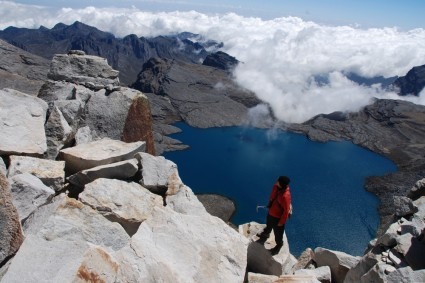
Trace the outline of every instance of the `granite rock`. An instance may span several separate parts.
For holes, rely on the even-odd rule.
[[[130,248],[120,250],[115,257],[123,263],[122,269],[128,281],[136,280],[146,282],[243,282],[245,275],[248,240],[229,227],[221,220],[206,214],[202,217],[195,215],[180,214],[166,207],[155,207],[152,218],[148,219],[141,224],[137,232],[131,239]]]
[[[109,92],[103,89],[94,93],[91,97],[86,106],[84,116],[84,122],[86,126],[89,126],[95,137],[102,138],[107,137],[113,139],[122,140],[126,142],[146,141],[146,152],[155,153],[149,103],[145,95],[138,91],[128,88],[121,88],[120,90]]]
[[[46,117],[47,107],[47,103],[40,99],[18,91],[10,89],[0,90],[0,119],[3,123],[0,123],[0,155],[25,154],[27,155],[42,156],[47,149],[46,138],[44,130],[44,124]]]
[[[48,77],[49,79],[57,81],[64,81],[81,84],[91,89],[95,89],[98,84],[104,86],[110,84],[115,85],[119,85],[118,71],[112,69],[108,64],[106,59],[100,57],[80,54],[74,54],[58,54],[53,57]]]
[[[72,134],[73,133],[72,129],[64,117],[61,111],[57,107],[53,107],[53,109],[45,125],[45,130],[47,141],[48,150],[46,154],[49,159],[55,160],[58,155],[60,150],[70,143],[73,137]]]
[[[97,166],[104,165],[129,159],[132,159],[137,152],[143,152],[145,148],[145,143],[143,142],[126,143],[121,141],[105,138],[100,140],[61,150],[60,153],[60,158],[64,160],[66,165],[65,169],[67,173],[72,174],[83,170],[92,168]]]
[[[316,263],[318,267],[329,266],[331,270],[332,276],[332,282],[340,283],[344,282],[347,272],[356,265],[359,261],[361,257],[355,257],[342,252],[330,250],[318,247],[314,251],[314,259],[313,259]]]
[[[150,154],[142,152],[138,152],[135,157],[139,160],[141,166],[140,170],[141,176],[140,184],[155,193],[160,195],[166,194],[170,195],[176,193],[179,187],[182,183],[178,175],[177,165],[171,161],[166,159],[162,156],[154,156]],[[176,179],[175,186],[178,186],[175,188],[171,187],[173,179]]]
[[[131,159],[118,162],[105,165],[97,166],[89,169],[83,170],[72,175],[67,178],[68,181],[75,186],[82,188],[87,184],[97,179],[102,178],[112,179],[125,180],[129,179],[137,173],[138,169],[138,163],[137,159]]]
[[[18,213],[16,208],[13,204],[13,200],[10,187],[9,181],[7,180],[6,176],[0,173],[0,263],[4,262],[8,258],[16,253],[24,239],[20,221]]]
[[[15,175],[11,178],[10,177],[11,190],[13,198],[13,202],[18,212],[21,223],[23,223],[28,217],[31,214],[39,207],[47,203],[52,199],[56,192],[51,188],[43,184],[43,182],[39,179],[33,175],[26,173],[23,174]]]
[[[65,162],[31,157],[21,156],[10,156],[10,163],[8,177],[10,178],[14,176],[19,174],[28,173],[33,175],[40,179],[45,185],[50,187],[56,191],[62,190],[65,180]]]
[[[129,237],[122,227],[117,223],[110,222],[102,216],[96,213],[96,211],[76,200],[65,197],[61,199],[53,212],[48,218],[43,220],[44,224],[36,233],[27,235],[24,242],[13,259],[9,268],[2,280],[4,282],[70,282],[75,278],[82,263],[86,261],[86,255],[93,246],[100,246],[111,252],[119,250],[128,244]]]
[[[230,222],[231,217],[232,217],[236,210],[236,206],[234,202],[230,199],[224,196],[213,194],[197,194],[196,196],[203,205],[207,211],[209,213],[214,216],[218,217],[226,222]]]
[[[161,197],[153,194],[138,184],[133,182],[129,183],[123,181],[100,178],[86,185],[85,190],[79,196],[80,201],[96,210],[101,214],[111,221],[120,223],[130,236],[136,233],[141,223],[152,216],[154,206],[162,206],[163,202]]]

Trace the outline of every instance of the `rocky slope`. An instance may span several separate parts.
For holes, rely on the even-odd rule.
[[[154,104],[158,99],[162,100],[165,98],[169,103],[169,107],[164,110],[163,118],[168,121],[175,121],[182,120],[192,126],[202,128],[226,126],[240,125],[246,121],[248,109],[260,103],[260,100],[251,92],[238,86],[224,70],[204,65],[191,64],[175,60],[152,58],[144,65],[138,77],[137,82],[132,85],[132,87],[146,93],[153,93],[157,98],[151,96]]]
[[[142,140],[125,142],[118,139],[126,130],[128,123],[131,131],[143,132],[152,122],[146,98],[142,93],[118,86],[118,73],[107,65],[105,59],[86,55],[81,52],[72,52],[67,55],[58,55],[54,57],[47,81],[38,98],[10,89],[0,90],[0,104],[3,122],[0,127],[1,168],[0,179],[0,209],[1,217],[0,282],[154,282],[158,280],[166,282],[242,282],[245,275],[248,240],[222,221],[208,213],[192,192],[179,178],[176,165],[170,161],[147,153],[149,136],[143,136]],[[119,107],[124,114],[102,117],[106,113]],[[144,125],[130,123],[133,118],[144,121]],[[84,133],[98,133],[94,135],[82,134],[82,129],[89,129]],[[114,127],[108,128],[110,122]]]
[[[0,39],[0,89],[5,88],[10,88],[24,92],[29,94],[36,95],[46,79],[50,63],[50,61],[48,60],[25,51],[10,44]]]
[[[151,58],[154,57],[177,59],[181,61],[196,63],[202,62],[208,54],[204,47],[213,48],[215,46],[220,47],[219,43],[208,41],[202,44],[189,40],[197,36],[186,32],[177,36],[161,36],[153,38],[138,37],[134,34],[126,36],[123,38],[117,38],[112,34],[98,30],[97,28],[86,25],[80,22],[76,22],[72,25],[58,24],[51,29],[42,26],[38,29],[30,29],[10,27],[0,32],[0,38],[20,48],[44,58],[51,60],[55,54],[62,54],[74,49],[85,51],[86,54],[99,56],[105,58],[113,68],[120,71],[120,80],[124,85],[128,85],[134,82],[144,63]]]

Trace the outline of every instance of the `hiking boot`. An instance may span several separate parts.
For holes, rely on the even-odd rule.
[[[265,239],[264,240],[268,239],[269,236],[270,235],[263,232],[259,232],[261,233],[258,233],[255,235],[261,239]]]

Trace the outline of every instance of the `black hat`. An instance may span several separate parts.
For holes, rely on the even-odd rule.
[[[289,185],[290,181],[289,177],[285,176],[280,176],[278,179],[278,181],[281,187],[284,188],[288,185]]]

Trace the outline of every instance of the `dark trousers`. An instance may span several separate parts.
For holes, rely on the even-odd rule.
[[[280,219],[272,216],[268,214],[267,217],[266,223],[266,227],[264,229],[261,234],[261,238],[263,238],[267,239],[269,236],[272,230],[273,230],[275,237],[275,239],[277,246],[283,246],[283,236],[285,228],[285,225],[281,226],[277,226]]]

